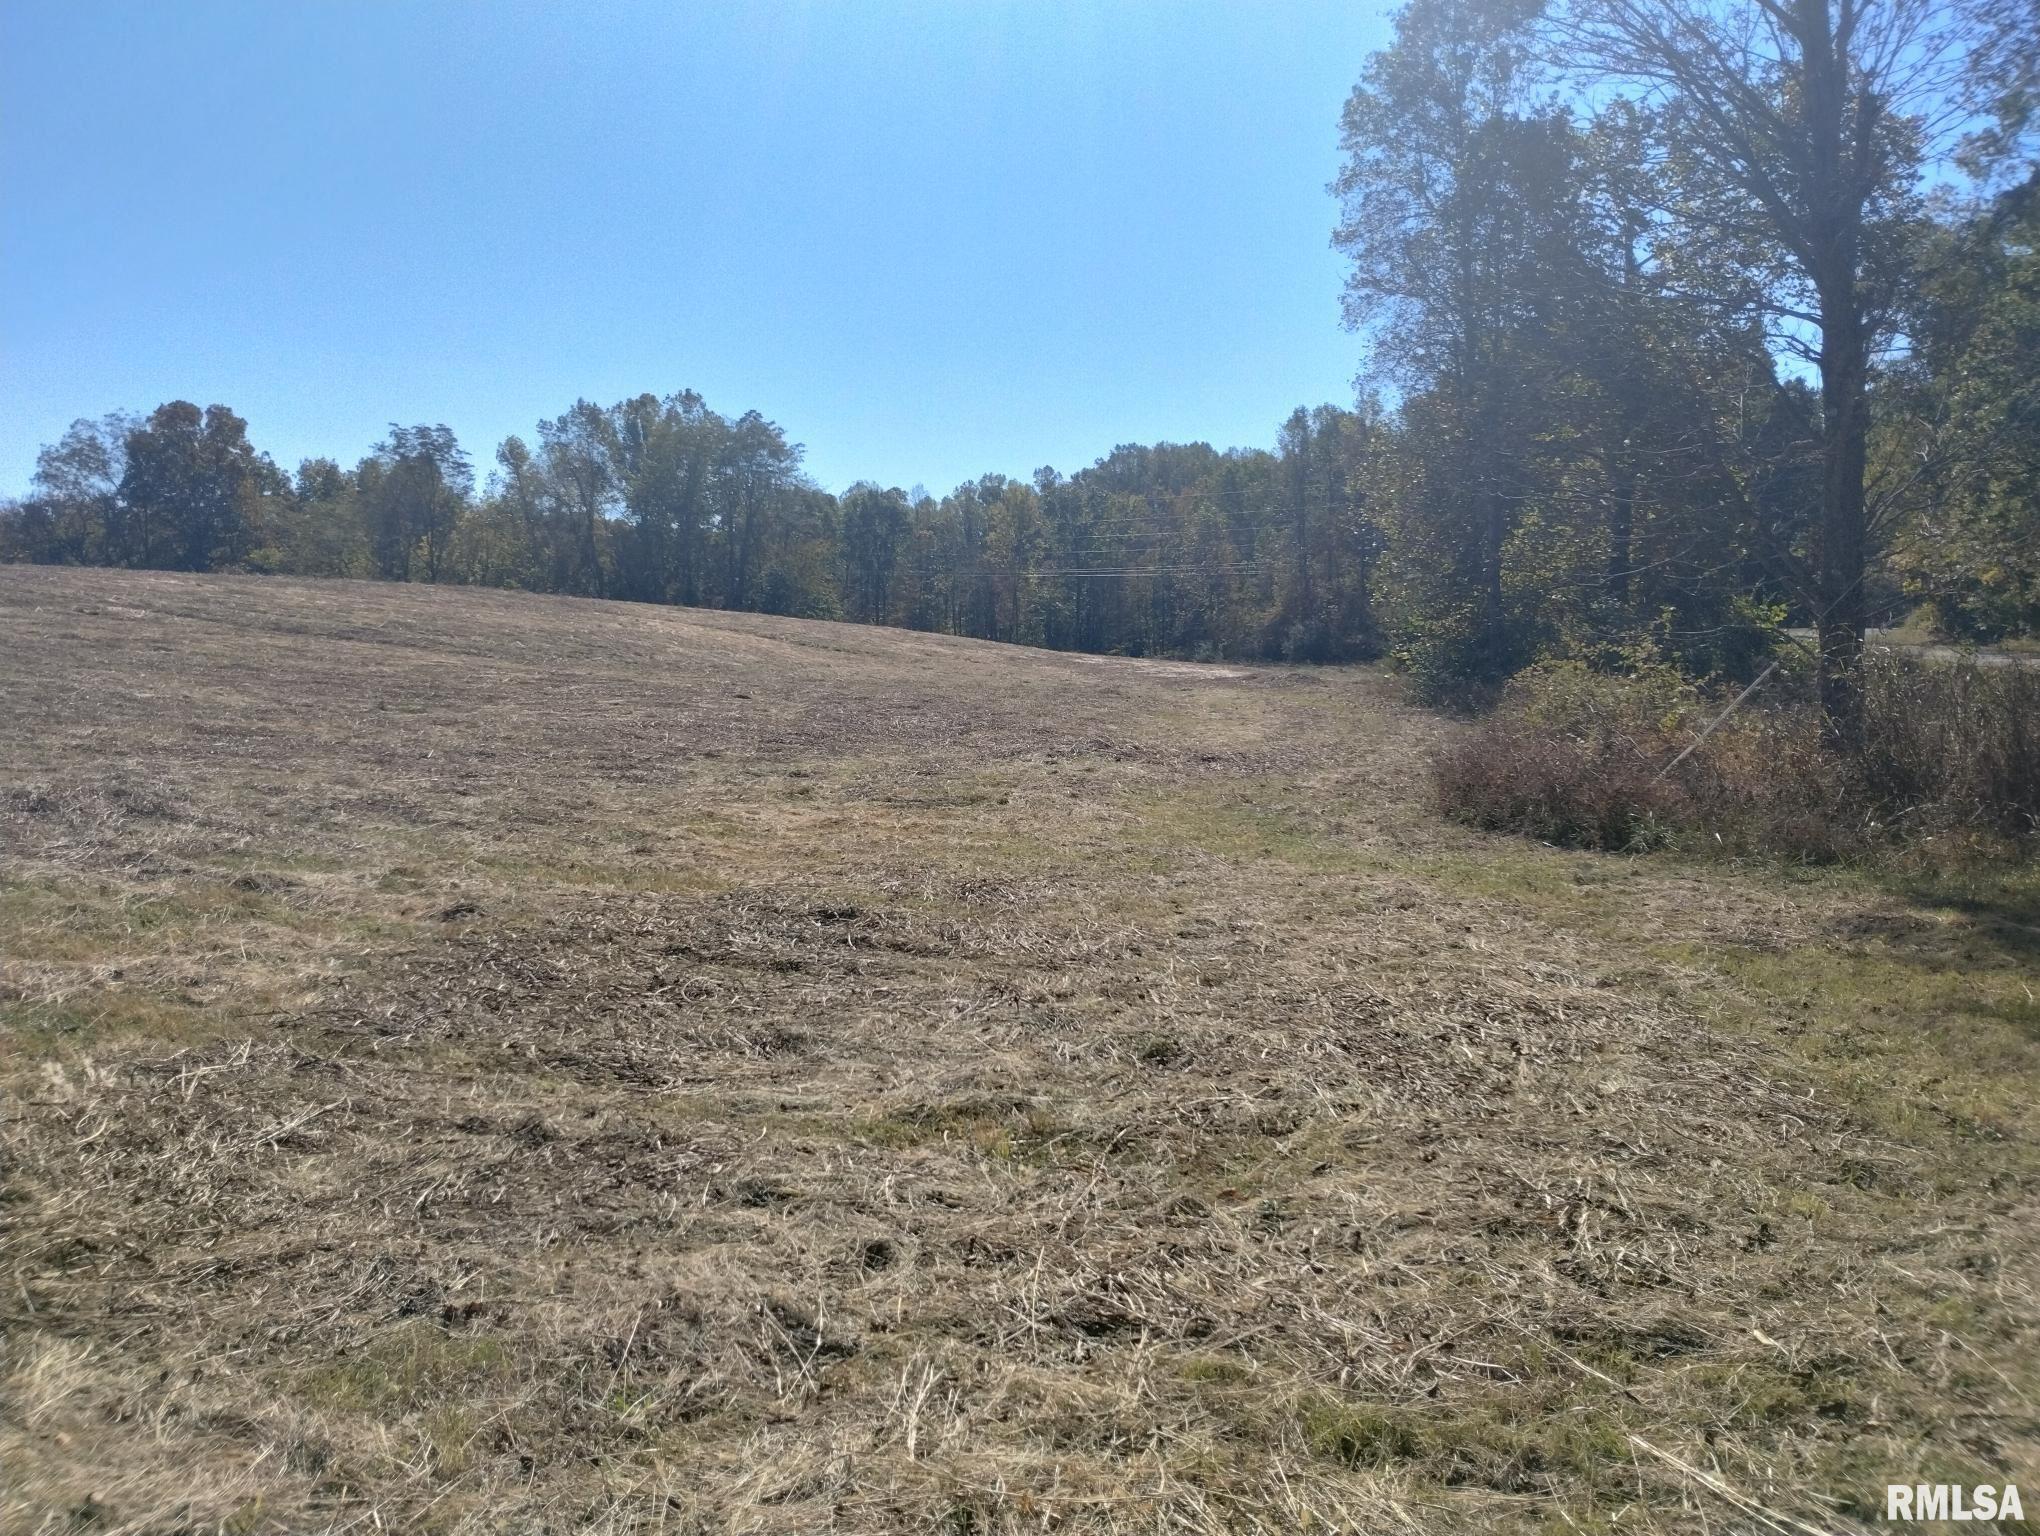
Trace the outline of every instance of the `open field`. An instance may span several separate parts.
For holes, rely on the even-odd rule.
[[[2040,1515],[2039,917],[2031,878],[1959,886],[1570,854],[1446,827],[1427,809],[1423,759],[1450,725],[1401,704],[1379,675],[1084,659],[874,629],[437,588],[0,567],[0,1037],[6,1094],[0,1529],[27,1531],[1727,1531],[1872,1528],[1885,1481],[2019,1482]]]

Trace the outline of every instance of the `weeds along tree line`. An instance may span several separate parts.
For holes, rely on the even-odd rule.
[[[1390,653],[1434,696],[1559,656],[1607,670],[1642,654],[1695,677],[1750,678],[1794,622],[1817,629],[1821,698],[1832,735],[1845,745],[1861,732],[1860,646],[1867,619],[1923,606],[1944,635],[1984,641],[2040,628],[2040,197],[2028,135],[2040,10],[2027,0],[1410,0],[1344,108],[1336,244],[1351,258],[1346,317],[1366,338],[1368,405],[1295,411],[1269,451],[1126,445],[1075,475],[987,476],[939,497],[866,483],[833,496],[803,475],[801,448],[757,412],[728,417],[691,391],[573,407],[500,446],[482,478],[445,426],[399,426],[359,464],[312,458],[289,474],[256,449],[233,411],[172,401],[146,416],[81,421],[42,454],[29,496],[5,507],[0,546],[7,559],[462,583],[864,621],[1077,650],[1328,661]]]

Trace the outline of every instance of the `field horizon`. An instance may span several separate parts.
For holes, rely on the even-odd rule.
[[[2040,905],[2029,873],[1955,875],[1571,852],[1451,825],[1432,806],[1428,761],[1463,725],[1419,707],[1380,669],[1105,658],[861,625],[443,586],[0,565],[0,1038],[5,1044],[0,1526],[19,1531],[1689,1531],[1878,1529],[1885,1482],[2019,1483],[2040,1510],[2040,1161],[2031,1096],[2040,1062]]]

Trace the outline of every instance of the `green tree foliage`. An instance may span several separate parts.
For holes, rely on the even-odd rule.
[[[1503,676],[1520,658],[1507,603],[1506,549],[1521,515],[1548,321],[1533,301],[1556,290],[1536,265],[1568,260],[1566,227],[1575,199],[1566,182],[1566,124],[1536,109],[1525,77],[1530,5],[1417,3],[1398,14],[1394,44],[1373,58],[1342,116],[1345,165],[1334,187],[1343,211],[1334,242],[1353,261],[1345,295],[1348,323],[1369,330],[1376,378],[1402,389],[1422,460],[1400,475],[1391,523],[1397,535],[1398,603],[1406,634],[1429,651],[1423,662],[1478,675]]]
[[[444,426],[392,426],[390,434],[357,469],[355,491],[369,533],[376,573],[386,579],[438,581],[449,575],[447,557],[472,494],[473,478],[469,462],[451,430]]]
[[[1542,655],[1617,660],[1646,645],[1698,671],[1748,675],[1787,614],[1819,628],[1824,701],[1838,738],[1853,735],[1856,663],[1866,617],[1901,564],[1918,590],[1966,581],[2017,589],[2032,522],[2015,454],[1996,457],[1986,496],[1980,438],[2007,449],[2024,417],[2016,366],[1989,367],[2019,349],[2018,237],[2003,210],[1966,250],[1967,299],[1933,298],[1963,285],[1922,275],[1922,167],[1957,144],[1962,120],[1998,125],[1971,145],[1999,174],[2030,124],[2019,94],[2032,71],[1992,46],[2023,31],[1992,10],[1905,0],[1521,0],[1411,0],[1345,107],[1337,244],[1352,260],[1346,316],[1369,339],[1369,374],[1395,400],[1375,463],[1374,519],[1385,539],[1372,588],[1393,647],[1427,686],[1500,678]],[[1946,423],[1929,442],[1894,427],[1924,413]],[[1881,430],[1893,473],[1876,483],[1868,459]],[[1957,518],[1971,537],[1919,536]],[[2021,624],[2016,601],[1992,623]]]
[[[256,455],[246,436],[246,422],[219,404],[202,410],[188,402],[176,401],[160,407],[126,437],[123,473],[114,499],[115,519],[108,533],[119,563],[197,571],[242,563],[257,544],[258,501],[264,486]]]
[[[1872,467],[1881,518],[1894,530],[1892,564],[1909,600],[1928,605],[1941,632],[1955,639],[1986,641],[2040,631],[2040,371],[2040,182],[2028,181],[1955,229],[1934,231],[1922,263],[1925,276],[1910,321],[1917,349],[1888,385]]]
[[[1853,746],[1860,733],[1860,664],[1875,540],[1867,477],[1874,361],[1888,340],[1906,282],[1905,237],[1916,210],[1918,178],[1929,154],[1953,152],[1962,136],[1964,84],[1992,71],[1990,47],[2000,39],[1973,7],[1951,0],[1567,0],[1558,17],[1554,40],[1589,90],[1615,88],[1655,104],[1649,120],[1668,197],[1652,209],[1670,240],[1691,251],[1696,295],[1717,312],[1746,314],[1765,325],[1775,347],[1802,360],[1819,380],[1820,489],[1815,534],[1798,580],[1819,633],[1821,697],[1836,740]]]
[[[1743,670],[1769,624],[1778,581],[1730,510],[1748,502],[1747,482],[1770,483],[1799,442],[1759,442],[1763,422],[1777,422],[1780,387],[1760,333],[1720,322],[1679,295],[1686,271],[1647,214],[1648,126],[1639,109],[1618,100],[1583,122],[1559,108],[1535,65],[1537,7],[1420,0],[1400,13],[1394,43],[1376,58],[1345,108],[1338,244],[1354,262],[1347,290],[1347,320],[1368,335],[1375,381],[1399,393],[1399,408],[1377,456],[1376,520],[1386,541],[1375,579],[1376,602],[1398,652],[1427,688],[1502,678],[1541,654],[1621,655],[1645,635],[1704,670]]]
[[[908,543],[914,510],[902,491],[861,483],[848,490],[841,503],[841,579],[846,615],[856,622],[889,623],[895,616],[896,579],[904,546]]]
[[[290,495],[280,507],[274,539],[273,566],[300,574],[330,577],[366,576],[374,573],[370,544],[357,491],[357,480],[332,458],[320,457],[301,462]]]
[[[126,542],[119,493],[124,474],[127,438],[137,425],[132,418],[116,413],[97,421],[76,420],[59,441],[41,450],[29,497],[14,506],[0,527],[0,551],[9,557],[58,564],[125,564]]]

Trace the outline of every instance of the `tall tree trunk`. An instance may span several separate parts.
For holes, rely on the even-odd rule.
[[[591,497],[579,528],[579,559],[583,569],[582,580],[583,590],[590,595],[599,597],[607,595],[605,577],[601,562],[596,521],[601,515]]]
[[[1632,552],[1636,471],[1626,441],[1619,457],[1609,523],[1608,581],[1614,602],[1625,614],[1629,607],[1633,556]]]
[[[1868,339],[1859,272],[1865,194],[1851,168],[1853,155],[1845,108],[1849,89],[1847,41],[1837,35],[1827,0],[1797,0],[1795,9],[1802,52],[1802,86],[1810,131],[1811,199],[1808,246],[1819,311],[1823,465],[1817,619],[1819,689],[1830,742],[1847,752],[1857,750],[1862,740],[1861,664],[1864,627],[1865,524],[1868,412],[1867,389]],[[1869,134],[1874,102],[1859,102],[1856,134]]]
[[[1861,671],[1866,609],[1864,593],[1867,435],[1866,356],[1853,270],[1823,293],[1823,341],[1821,357],[1823,462],[1817,631],[1819,690],[1830,740],[1850,752],[1862,745]]]
[[[1482,619],[1484,663],[1490,678],[1500,678],[1507,672],[1509,660],[1506,631],[1503,580],[1503,555],[1507,526],[1507,511],[1500,489],[1490,478],[1482,492],[1484,506],[1481,531],[1483,568]]]
[[[1630,605],[1635,494],[1638,472],[1633,446],[1639,426],[1635,420],[1645,385],[1637,375],[1643,370],[1633,361],[1643,347],[1637,323],[1637,299],[1642,277],[1636,247],[1642,235],[1641,215],[1625,211],[1623,230],[1623,272],[1620,291],[1620,356],[1622,360],[1618,374],[1620,442],[1616,455],[1614,496],[1610,510],[1608,576],[1612,598],[1626,616]]]

